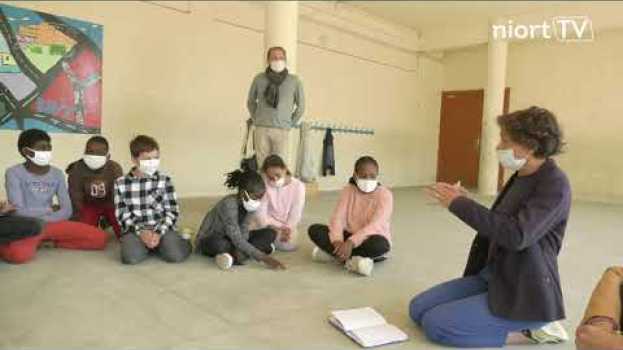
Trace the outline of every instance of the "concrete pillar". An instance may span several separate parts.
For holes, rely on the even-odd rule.
[[[264,43],[265,48],[263,58],[266,63],[266,53],[269,48],[275,46],[281,46],[287,51],[287,68],[290,73],[296,73],[297,69],[297,51],[298,29],[298,1],[266,1],[265,20]],[[289,159],[284,160],[292,171],[295,171],[296,153],[299,139],[298,129],[292,129],[290,132],[289,153]]]
[[[494,39],[492,35],[491,25],[496,24],[502,24],[507,22],[500,19],[490,23],[489,30],[488,53],[487,85],[485,90],[482,132],[480,146],[480,160],[478,186],[479,193],[486,195],[493,195],[497,194],[499,164],[497,158],[495,149],[499,141],[499,129],[495,118],[503,113],[504,101],[504,92],[506,84],[506,73],[508,46],[508,41],[500,39]]]
[[[295,73],[297,64],[298,17],[298,1],[266,1],[264,43],[265,49],[264,54],[271,47],[276,46],[281,46],[285,48],[287,52],[287,65],[290,72]],[[263,58],[265,62],[266,57],[265,54]]]

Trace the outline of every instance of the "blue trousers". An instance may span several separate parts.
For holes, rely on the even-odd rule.
[[[519,321],[501,318],[493,315],[488,307],[488,282],[490,274],[488,269],[484,269],[479,275],[456,279],[443,283],[428,290],[415,297],[410,304],[410,316],[415,323],[421,326],[427,337],[433,342],[454,347],[504,347],[509,333],[530,329],[538,329],[544,326],[547,322]]]

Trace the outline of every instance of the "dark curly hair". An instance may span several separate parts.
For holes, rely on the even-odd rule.
[[[260,174],[255,171],[251,170],[246,170],[238,169],[226,174],[225,186],[230,189],[236,189],[240,192],[245,191],[250,194],[255,194],[264,193],[266,189],[264,181]]]
[[[498,124],[504,131],[508,133],[511,139],[515,142],[533,150],[535,158],[546,158],[554,156],[563,152],[565,144],[562,131],[554,114],[548,110],[537,106],[533,106],[526,109],[519,110],[499,116],[497,119]]]

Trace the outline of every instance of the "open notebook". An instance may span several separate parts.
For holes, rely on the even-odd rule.
[[[407,335],[395,326],[387,323],[385,319],[380,314],[370,307],[353,309],[332,311],[329,317],[329,322],[356,342],[363,347],[374,347],[387,344],[405,341],[409,338]]]

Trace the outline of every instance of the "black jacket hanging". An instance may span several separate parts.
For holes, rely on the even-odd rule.
[[[332,130],[327,128],[323,142],[322,172],[323,176],[327,176],[329,174],[335,176],[335,160],[333,140]]]

